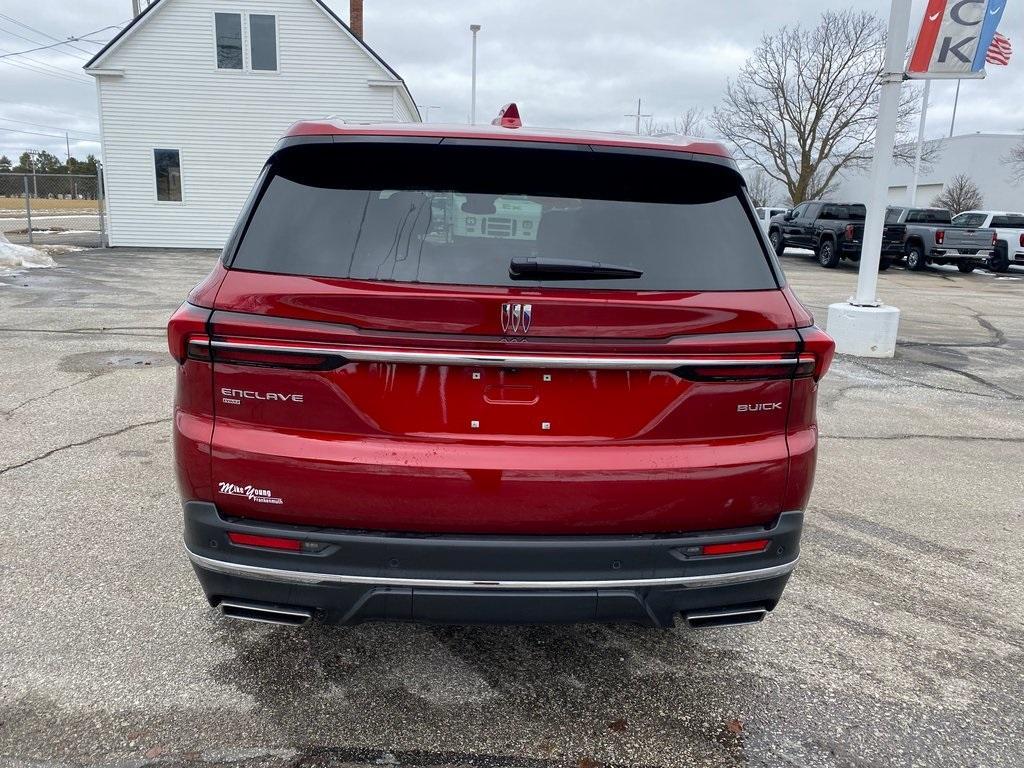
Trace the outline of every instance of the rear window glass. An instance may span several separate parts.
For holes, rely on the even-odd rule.
[[[340,144],[293,147],[278,154],[231,266],[235,268],[288,274],[416,283],[501,286],[545,285],[627,290],[746,290],[778,287],[768,257],[742,197],[739,178],[732,170],[707,163],[594,152],[428,145]],[[588,275],[539,280],[536,273],[512,278],[509,265],[529,258],[621,266],[642,275],[599,279]]]
[[[986,218],[986,214],[978,213],[963,213],[952,218],[952,223],[958,226],[965,227],[978,227],[983,225]]]
[[[951,223],[951,215],[948,210],[934,209],[914,209],[909,212],[906,218],[907,223],[935,223],[946,224]]]
[[[820,218],[832,220],[864,220],[866,215],[866,210],[865,206],[858,204],[847,205],[843,204],[826,204],[823,209]]]
[[[994,216],[991,223],[991,227],[1006,228],[1015,228],[1024,229],[1024,215],[1020,214],[1009,214],[1007,215]]]

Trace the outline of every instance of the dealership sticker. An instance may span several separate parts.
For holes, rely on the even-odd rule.
[[[243,486],[221,481],[218,485],[219,492],[226,495],[242,497],[257,503],[279,505],[284,504],[281,498],[274,496],[271,490],[258,488],[251,485],[245,485]]]

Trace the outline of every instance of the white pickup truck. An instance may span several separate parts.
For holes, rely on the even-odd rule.
[[[756,207],[755,211],[757,218],[766,233],[768,230],[770,221],[774,216],[787,213],[788,208],[781,206],[766,206],[764,207]]]
[[[970,210],[959,214],[951,220],[954,225],[975,228],[988,228],[996,230],[996,244],[992,254],[987,263],[988,268],[995,272],[1006,272],[1011,264],[1024,265],[1024,213],[998,211]]]

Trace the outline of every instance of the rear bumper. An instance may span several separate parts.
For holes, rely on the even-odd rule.
[[[325,621],[337,623],[384,620],[450,623],[511,623],[628,622],[671,627],[676,615],[745,609],[772,610],[798,560],[803,513],[785,512],[770,526],[688,535],[593,536],[491,536],[387,534],[292,526],[223,518],[212,503],[185,503],[185,540],[187,551],[211,605],[227,600],[304,610]],[[293,538],[325,545],[316,553],[285,552],[232,545],[227,538],[228,531]],[[764,552],[709,557],[698,554],[702,545],[766,538],[771,540]]]
[[[994,252],[990,249],[980,249],[975,252],[962,252],[956,249],[948,249],[934,248],[929,251],[929,257],[951,259],[985,261],[991,257]]]

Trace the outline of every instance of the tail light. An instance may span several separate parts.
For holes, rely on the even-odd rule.
[[[815,366],[815,361],[810,355],[801,355],[794,361],[792,356],[763,360],[752,360],[748,363],[741,363],[725,366],[702,366],[699,362],[674,370],[677,375],[690,380],[712,382],[782,380],[812,376]]]
[[[770,542],[769,538],[745,541],[703,545],[701,549],[701,554],[707,556],[763,552],[768,546]]]
[[[804,375],[811,376],[816,381],[820,380],[827,372],[835,355],[835,343],[831,336],[816,326],[812,326],[799,331],[804,343],[804,348],[800,357],[801,361],[807,360],[813,363],[811,371]]]
[[[1020,247],[1024,248],[1024,232],[1022,232],[1019,237],[1019,241]]]
[[[183,364],[188,356],[190,341],[198,337],[205,339],[207,331],[207,323],[211,314],[211,310],[198,307],[186,302],[181,305],[170,318],[167,328],[168,347],[171,355],[179,364]]]
[[[320,552],[327,547],[327,543],[302,541],[295,539],[244,533],[232,531],[228,533],[228,538],[231,543],[240,546],[254,547],[258,548],[311,553]]]
[[[944,243],[944,234],[945,236],[944,230],[937,230],[935,233],[935,242],[940,245]]]
[[[854,228],[852,224],[848,224],[845,228],[845,239],[851,242],[854,238]]]
[[[306,353],[301,350],[292,351],[285,348],[271,348],[219,347],[203,337],[188,345],[188,357],[201,360],[246,366],[319,371],[331,370],[346,364],[344,358],[339,355]]]
[[[246,546],[294,551],[301,551],[301,546],[302,542],[299,540],[280,537],[273,537],[232,532],[228,532],[228,537],[230,542],[237,545]]]

